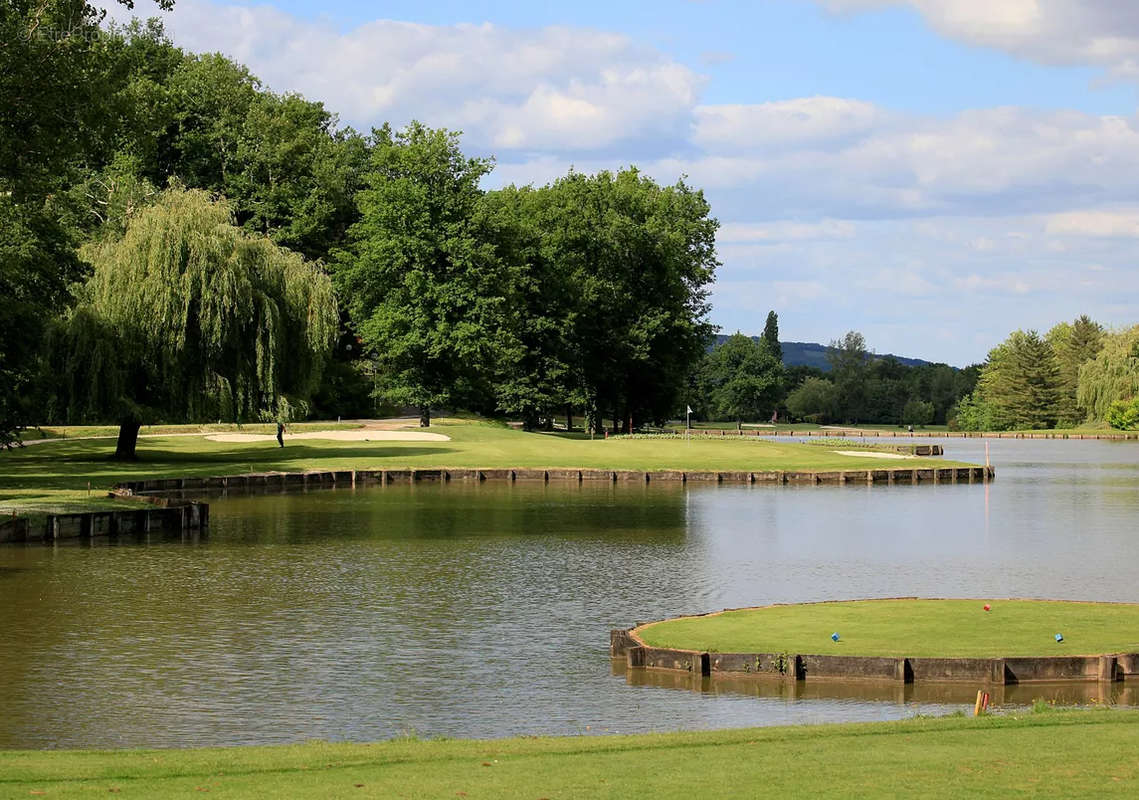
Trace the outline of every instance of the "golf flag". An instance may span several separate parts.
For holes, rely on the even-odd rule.
[[[689,414],[693,413],[693,411],[690,406],[686,406],[686,413]]]

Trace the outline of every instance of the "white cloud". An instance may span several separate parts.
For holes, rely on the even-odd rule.
[[[975,45],[990,47],[1045,64],[1098,66],[1119,77],[1139,78],[1139,5],[1132,0],[818,0],[834,11],[855,11],[878,7],[906,5],[917,9],[930,26],[942,34]]]
[[[824,145],[811,141],[740,152],[731,145],[710,146],[695,156],[666,158],[644,165],[651,174],[689,174],[694,184],[715,192],[726,218],[873,218],[988,213],[1003,215],[1050,212],[1128,202],[1139,179],[1139,118],[1066,111],[1038,111],[1020,108],[968,110],[947,118],[876,112],[849,121],[842,136],[842,126],[831,127],[832,140]],[[867,126],[866,116],[878,121]]]
[[[852,238],[857,230],[855,224],[848,220],[825,219],[818,222],[805,222],[783,221],[764,223],[725,223],[717,233],[717,244],[746,243],[766,243],[843,238]]]
[[[1087,237],[1139,238],[1139,209],[1116,209],[1112,210],[1095,210],[1073,211],[1052,215],[1047,221],[1046,229],[1050,234]]]
[[[518,29],[485,24],[430,25],[381,19],[342,32],[327,24],[305,20],[268,6],[228,6],[201,0],[180,0],[166,23],[177,43],[193,51],[219,51],[246,64],[275,91],[296,91],[320,100],[351,123],[365,127],[385,121],[400,125],[417,116],[431,125],[462,129],[474,146],[519,150],[598,151],[632,141],[656,141],[666,148],[686,137],[703,79],[686,66],[621,34],[569,27]]]
[[[886,115],[872,103],[842,98],[816,96],[750,105],[741,104],[702,106],[696,109],[696,126],[692,140],[702,147],[724,151],[763,149],[779,145],[801,147],[831,143],[867,132]]]

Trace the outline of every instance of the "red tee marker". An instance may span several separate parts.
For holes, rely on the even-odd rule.
[[[985,604],[983,607],[983,610],[986,611],[986,612],[991,610],[991,608],[989,604]]]

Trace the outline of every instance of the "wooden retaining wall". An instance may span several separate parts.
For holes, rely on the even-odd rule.
[[[1047,431],[1021,432],[912,431],[850,429],[834,429],[797,431],[792,429],[758,428],[744,430],[728,429],[693,429],[686,431],[688,435],[718,438],[777,437],[858,438],[971,438],[1026,439],[1121,440],[1139,440],[1139,432],[1061,433]],[[678,433],[686,433],[682,428]]]
[[[147,504],[144,508],[134,509],[68,513],[47,515],[42,529],[25,518],[6,522],[0,526],[0,542],[51,542],[67,539],[89,539],[93,537],[146,533],[157,530],[184,530],[200,529],[208,526],[209,504],[194,501],[175,504]]]
[[[499,480],[515,482],[628,483],[712,483],[781,485],[794,484],[852,484],[985,483],[996,477],[994,467],[970,466],[966,467],[880,468],[833,471],[642,471],[561,468],[555,469],[508,468],[420,468],[307,472],[301,473],[261,473],[214,477],[161,479],[125,482],[118,485],[117,490],[129,495],[210,490],[250,490],[387,485],[400,483]]]
[[[823,679],[857,679],[905,683],[962,681],[1003,685],[1053,681],[1089,681],[1114,682],[1139,679],[1139,653],[1023,658],[939,658],[871,657],[776,653],[726,653],[650,647],[641,642],[632,629],[611,631],[610,657],[625,659],[627,668],[674,671],[704,676],[752,674],[798,680]]]

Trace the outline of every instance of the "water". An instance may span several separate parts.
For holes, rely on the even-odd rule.
[[[687,676],[629,673],[607,658],[608,629],[677,614],[768,603],[878,596],[1026,596],[1139,602],[1139,446],[1129,442],[1000,440],[990,443],[998,480],[987,485],[798,487],[698,486],[419,485],[216,499],[208,537],[151,536],[147,541],[0,548],[0,748],[223,745],[328,740],[372,740],[407,733],[469,737],[650,731],[809,722],[885,719],[971,707],[973,687],[879,687],[811,682],[785,685],[742,680],[692,682]],[[1103,700],[1093,686],[1011,687],[996,700],[1024,704],[1046,692],[1064,702]],[[941,441],[955,460],[984,461],[984,441]],[[1114,686],[1114,702],[1137,702],[1135,687]]]

